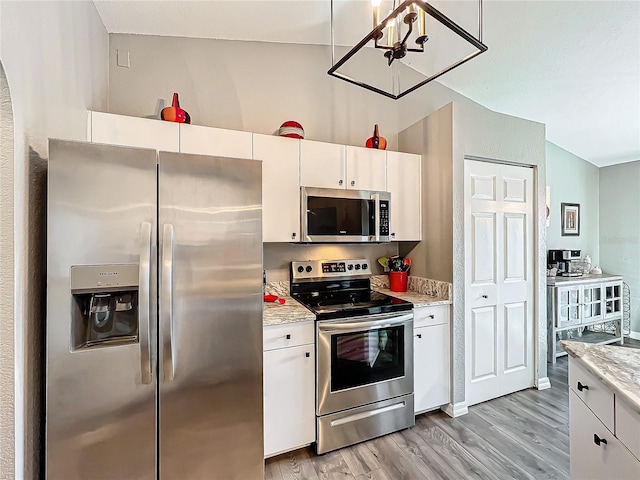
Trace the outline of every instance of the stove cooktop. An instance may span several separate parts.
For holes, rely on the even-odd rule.
[[[316,320],[322,320],[399,312],[413,309],[413,303],[371,290],[370,285],[371,271],[367,260],[357,260],[292,262],[291,273],[291,296],[300,302],[316,315]],[[356,270],[355,265],[360,266]]]

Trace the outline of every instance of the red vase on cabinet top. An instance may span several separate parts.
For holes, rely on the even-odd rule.
[[[385,138],[379,135],[379,129],[377,123],[374,128],[374,132],[373,136],[369,138],[366,142],[365,147],[370,148],[386,150],[387,142]]]
[[[161,116],[162,120],[175,122],[180,123],[185,123],[190,124],[190,116],[184,109],[180,108],[178,96],[178,93],[173,93],[173,99],[172,106],[163,108],[161,112]]]

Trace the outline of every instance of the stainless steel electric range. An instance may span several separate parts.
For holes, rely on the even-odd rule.
[[[371,266],[367,259],[291,262],[291,296],[304,305],[316,315],[316,447],[319,454],[415,425],[413,390],[413,322],[412,303],[370,290]]]

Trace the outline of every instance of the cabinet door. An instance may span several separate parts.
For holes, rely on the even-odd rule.
[[[570,409],[570,475],[572,479],[640,479],[640,464],[612,433],[605,427],[574,392],[570,389],[569,393]]]
[[[604,304],[604,314],[605,318],[617,318],[621,316],[622,310],[622,282],[612,282],[603,284],[604,296],[605,297]]]
[[[184,124],[180,124],[180,152],[185,153],[247,159],[252,159],[252,134],[248,132],[230,130],[201,126]]]
[[[263,226],[263,242],[290,242],[300,240],[300,201],[299,178],[299,140],[285,137],[253,134],[253,158],[263,162],[262,192]]]
[[[179,123],[97,112],[90,112],[90,119],[91,133],[90,142],[155,149],[159,151],[178,152],[180,147],[179,136]]]
[[[579,286],[569,286],[567,287],[558,287],[557,303],[557,322],[556,327],[560,328],[572,325],[576,325],[581,323],[581,292]]]
[[[315,355],[314,344],[286,348],[264,352],[264,425],[265,457],[306,445],[315,441]]]
[[[416,413],[436,408],[449,402],[450,398],[449,393],[450,389],[449,380],[450,376],[449,359],[449,324],[443,324],[414,329],[414,407]]]
[[[603,293],[602,285],[598,284],[588,284],[583,286],[582,291],[582,323],[588,323],[598,321],[602,318],[602,291]]]
[[[346,146],[305,140],[300,140],[300,186],[306,186],[324,188],[341,189],[345,189],[346,161]]]
[[[361,147],[346,146],[347,182],[347,188],[357,190],[387,191],[386,172],[386,151]]]
[[[387,189],[391,194],[391,210],[390,214],[391,230],[391,239],[397,241],[421,241],[421,157],[417,155],[388,151],[387,156]]]

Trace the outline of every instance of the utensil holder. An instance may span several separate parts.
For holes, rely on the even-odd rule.
[[[404,271],[400,272],[395,271],[391,271],[389,274],[389,280],[390,290],[394,292],[406,292],[407,288],[408,272]]]

